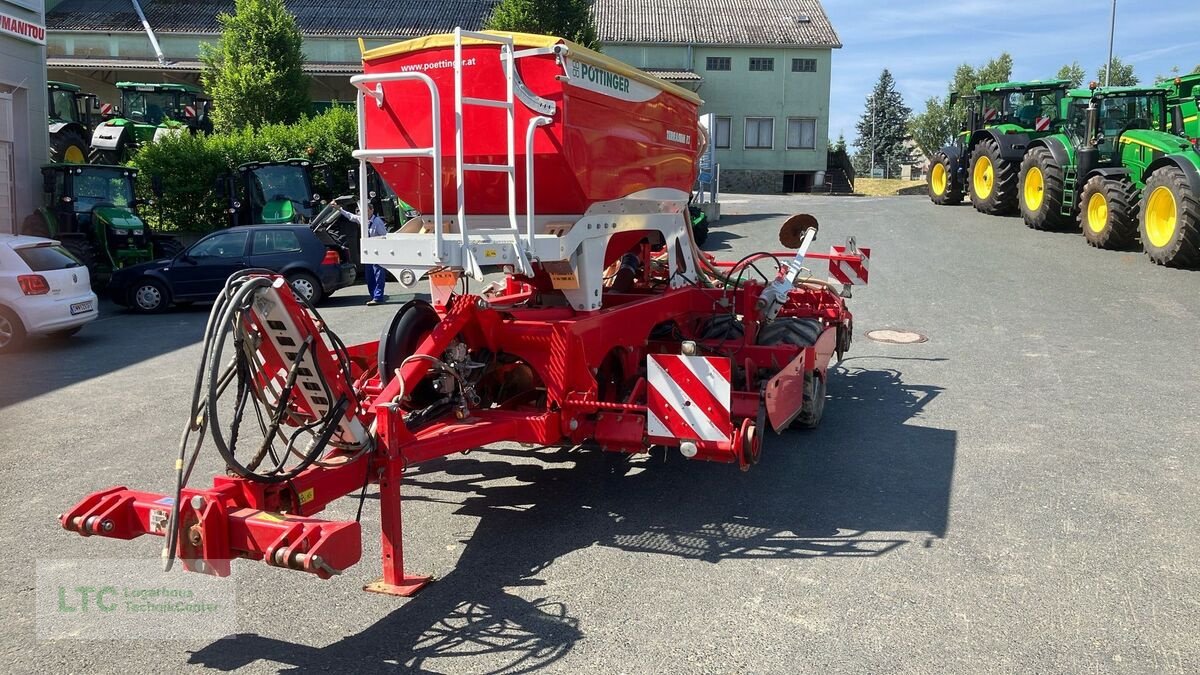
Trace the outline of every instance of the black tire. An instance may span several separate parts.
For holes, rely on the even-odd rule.
[[[55,331],[49,334],[49,336],[55,339],[67,339],[77,334],[82,330],[82,326],[76,326],[76,327]]]
[[[1138,192],[1132,181],[1124,178],[1106,178],[1097,174],[1089,179],[1081,192],[1078,222],[1085,239],[1089,245],[1099,248],[1113,250],[1127,250],[1136,243],[1137,225]]]
[[[50,228],[43,213],[39,211],[27,216],[23,222],[21,229],[21,234],[31,236],[51,238]]]
[[[78,236],[73,236],[69,237],[63,237],[60,239],[62,246],[84,266],[88,269],[91,280],[95,284],[97,278],[96,269],[96,253],[95,248],[90,241]]]
[[[386,386],[392,378],[394,370],[402,365],[403,361],[414,353],[424,339],[439,323],[440,319],[433,307],[424,300],[414,299],[402,305],[385,327],[380,336],[377,358],[377,363],[381,386]],[[403,404],[410,409],[421,409],[435,402],[438,396],[427,378],[420,383],[414,391],[407,394],[409,400]]]
[[[312,275],[306,272],[296,272],[286,275],[289,285],[295,294],[308,302],[311,306],[316,306],[322,301],[324,294],[321,283]]]
[[[789,345],[803,348],[813,346],[822,333],[824,328],[819,321],[811,319],[784,318],[776,320],[761,330],[758,335],[758,344],[766,346]],[[788,428],[815,428],[819,423],[823,414],[826,393],[824,379],[814,370],[804,373],[804,399],[799,413]]]
[[[703,246],[708,238],[709,230],[706,218],[702,223],[692,225],[693,237],[697,246]]]
[[[1181,169],[1175,166],[1167,166],[1158,169],[1147,179],[1139,215],[1139,232],[1143,248],[1152,262],[1160,265],[1191,268],[1200,267],[1200,195],[1193,193],[1187,177]],[[1168,215],[1170,210],[1175,211],[1172,223],[1161,220]]]
[[[67,129],[50,135],[49,150],[49,161],[53,163],[87,163],[89,158],[89,143],[77,129]]]
[[[711,340],[742,340],[745,331],[742,319],[732,314],[722,314],[711,317],[703,326],[699,333],[700,339]]]
[[[164,312],[172,304],[169,292],[163,283],[151,277],[143,277],[130,286],[128,300],[128,305],[134,312],[151,314]]]
[[[0,354],[9,353],[18,349],[23,345],[27,336],[24,326],[15,313],[5,307],[0,307]]]
[[[1043,231],[1054,231],[1067,229],[1072,223],[1070,217],[1062,215],[1062,209],[1065,192],[1065,174],[1063,168],[1056,163],[1050,150],[1045,147],[1036,147],[1029,151],[1022,160],[1018,182],[1019,208],[1025,224],[1031,229]]]
[[[963,198],[963,187],[958,177],[955,164],[946,152],[938,151],[933,156],[928,173],[927,182],[928,195],[933,203],[939,205],[957,205],[961,203]]]
[[[1006,215],[1015,212],[1017,208],[1016,192],[1018,167],[1001,158],[999,144],[993,138],[985,138],[975,146],[972,152],[967,181],[973,205],[980,212],[991,215]],[[983,164],[986,159],[987,165]]]
[[[181,242],[176,238],[172,236],[162,235],[152,235],[151,241],[152,255],[156,258],[175,258],[184,248]]]

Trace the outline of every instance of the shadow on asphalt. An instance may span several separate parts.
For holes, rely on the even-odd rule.
[[[408,472],[407,484],[446,493],[445,499],[421,495],[409,497],[463,504],[458,512],[480,518],[455,569],[376,624],[321,649],[252,634],[224,638],[192,654],[191,663],[228,671],[263,660],[284,664],[287,672],[321,672],[352,667],[359,673],[401,669],[418,672],[440,671],[454,658],[469,658],[477,671],[486,660],[493,673],[527,672],[551,665],[567,654],[586,631],[563,603],[539,597],[531,600],[507,592],[505,588],[542,586],[537,574],[563,556],[594,545],[719,563],[727,559],[804,560],[814,558],[861,558],[885,555],[919,536],[925,546],[946,535],[957,432],[905,424],[942,391],[939,387],[908,385],[896,371],[839,368],[830,384],[830,397],[821,429],[767,436],[761,464],[744,474],[727,465],[688,462],[672,452],[616,461],[606,454],[558,449],[492,451],[425,463]],[[512,464],[496,458],[506,456],[537,457],[538,464]]]
[[[61,339],[31,338],[27,344],[13,353],[0,356],[0,408],[68,386],[110,373],[198,342],[202,339],[209,310],[209,305],[193,305],[173,308],[161,315],[139,315],[102,300],[100,307],[100,318],[84,326],[81,332],[71,338]]]

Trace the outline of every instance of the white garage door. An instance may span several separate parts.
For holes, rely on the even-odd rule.
[[[14,172],[14,143],[12,117],[12,99],[10,95],[0,95],[0,233],[16,232],[15,199]]]

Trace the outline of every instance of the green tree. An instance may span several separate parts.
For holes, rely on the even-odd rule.
[[[831,140],[828,142],[829,150],[834,153],[841,152],[845,152],[847,149],[847,143],[844,134],[840,133],[836,141]]]
[[[862,116],[856,125],[858,135],[854,160],[856,171],[870,176],[872,157],[876,166],[884,169],[886,175],[898,175],[900,165],[914,162],[916,158],[911,146],[905,142],[909,140],[908,123],[912,110],[904,103],[902,95],[895,89],[895,81],[889,70],[884,69],[867,100]]]
[[[1056,79],[1071,81],[1071,87],[1076,88],[1082,86],[1086,74],[1083,68],[1076,60],[1071,63],[1062,66],[1056,74]]]
[[[1200,73],[1200,64],[1199,64],[1194,67],[1192,73],[1197,74],[1195,73]]]
[[[920,149],[929,156],[948,143],[961,126],[966,114],[966,104],[961,100],[951,107],[948,98],[933,97],[926,101],[925,111],[913,117],[908,124],[909,132]],[[1010,54],[1004,52],[978,68],[965,63],[958,66],[948,86],[949,92],[963,98],[973,96],[975,89],[979,84],[1010,81],[1013,61]]]
[[[307,112],[309,105],[309,79],[303,72],[304,57],[301,48],[302,38],[294,17],[287,9],[283,0],[236,0],[234,14],[221,13],[218,18],[222,31],[216,46],[201,43],[202,83],[213,99],[213,122],[217,131],[231,131],[246,127],[257,128],[265,124],[294,122]]]
[[[551,35],[564,38],[593,49],[599,49],[600,45],[590,8],[590,0],[499,0],[486,23],[487,29]]]
[[[1101,65],[1097,73],[1097,81],[1100,86],[1136,86],[1139,82],[1139,78],[1135,75],[1133,64],[1125,64],[1119,57],[1114,56],[1112,62],[1112,76],[1111,80],[1106,82],[1107,64]]]

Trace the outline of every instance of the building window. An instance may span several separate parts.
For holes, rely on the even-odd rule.
[[[745,149],[773,149],[773,118],[767,117],[747,117],[745,127]]]
[[[815,149],[816,125],[816,120],[812,118],[789,118],[787,132],[787,149]]]
[[[792,58],[792,72],[817,72],[817,60],[813,58]]]
[[[774,70],[774,58],[768,57],[751,57],[749,60],[749,70],[762,72]]]
[[[732,117],[716,117],[714,135],[714,144],[717,149],[727,149],[731,147],[730,141]]]
[[[711,71],[731,71],[731,57],[706,57],[706,70]]]

